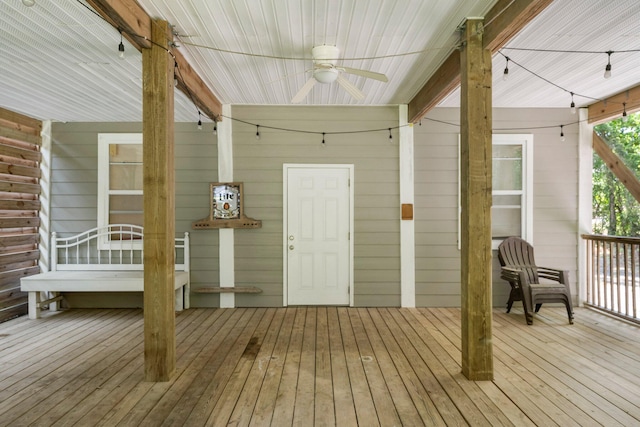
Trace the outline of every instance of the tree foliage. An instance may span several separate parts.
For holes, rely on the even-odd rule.
[[[622,236],[640,236],[640,205],[609,169],[601,158],[594,152],[594,162],[592,178],[593,188],[593,233]],[[596,126],[595,130],[636,176],[640,178],[640,114],[633,114],[628,116],[627,122],[619,119]]]

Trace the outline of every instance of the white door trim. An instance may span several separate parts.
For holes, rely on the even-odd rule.
[[[319,169],[323,168],[330,169],[348,169],[349,173],[349,197],[350,201],[349,206],[349,233],[350,237],[349,242],[349,306],[354,306],[354,205],[354,164],[283,164],[283,229],[282,234],[283,266],[283,306],[288,306],[288,242],[287,238],[288,218],[288,170],[298,168],[308,168]]]

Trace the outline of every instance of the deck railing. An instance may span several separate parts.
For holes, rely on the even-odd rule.
[[[638,310],[640,309],[640,247],[640,238],[596,235],[589,235],[585,234],[581,236],[586,241],[587,259],[586,274],[587,296],[585,305],[594,307],[636,322],[640,321]]]

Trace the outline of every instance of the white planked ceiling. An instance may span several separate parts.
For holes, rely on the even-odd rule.
[[[336,45],[341,51],[339,65],[385,73],[390,80],[386,83],[349,74],[346,78],[367,95],[362,101],[355,100],[336,84],[316,85],[301,104],[306,105],[379,105],[408,103],[457,43],[457,27],[467,16],[482,16],[493,4],[494,0],[138,0],[152,17],[164,19],[176,27],[178,48],[224,104],[287,104],[310,76],[311,48],[320,44]],[[118,60],[117,49],[120,38],[118,32],[90,10],[82,0],[37,0],[33,7],[25,7],[21,0],[0,1],[0,106],[38,118],[67,122],[141,120],[141,55],[125,39],[126,59]],[[516,37],[507,46],[542,49],[612,51],[613,78],[602,78],[607,54],[575,54],[503,50],[505,54],[541,77],[537,77],[511,62],[509,80],[502,81],[505,58],[498,53],[494,58],[494,107],[568,107],[572,90],[578,107],[593,102],[588,98],[603,98],[638,84],[640,77],[640,52],[623,53],[619,51],[640,48],[640,0],[557,0]],[[176,121],[197,121],[197,109],[184,94],[176,90]],[[457,106],[457,91],[441,103],[445,106]]]

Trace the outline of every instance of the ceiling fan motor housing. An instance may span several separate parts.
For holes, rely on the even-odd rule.
[[[340,50],[335,46],[321,45],[313,48],[312,50],[312,54],[314,65],[313,77],[320,83],[333,83],[337,78],[340,72],[335,68]]]
[[[323,45],[318,46],[312,48],[312,54],[313,60],[315,65],[335,66],[339,55],[339,49],[335,46]]]

